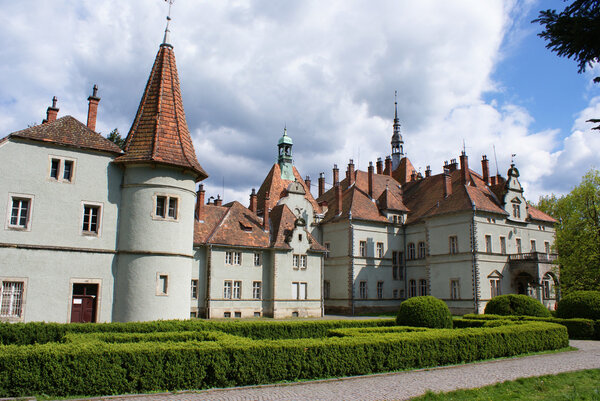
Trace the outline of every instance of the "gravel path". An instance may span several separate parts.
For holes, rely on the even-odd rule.
[[[338,379],[332,379],[298,383],[270,385],[223,389],[216,389],[188,392],[106,397],[86,400],[133,401],[137,400],[166,401],[237,400],[404,400],[424,394],[427,390],[440,391],[450,391],[458,389],[473,388],[519,378],[545,375],[587,369],[600,369],[600,341],[585,341],[571,340],[570,345],[579,349],[576,351],[523,357],[453,366],[396,373],[388,373]]]

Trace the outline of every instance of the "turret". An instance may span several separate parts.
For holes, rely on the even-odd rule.
[[[292,150],[293,142],[291,138],[287,134],[287,129],[285,128],[282,136],[278,142],[278,163],[280,167],[281,171],[281,178],[285,180],[294,181]]]

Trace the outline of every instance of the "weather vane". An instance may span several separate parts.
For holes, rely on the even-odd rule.
[[[511,164],[514,164],[514,159],[516,156],[516,154],[511,154]]]

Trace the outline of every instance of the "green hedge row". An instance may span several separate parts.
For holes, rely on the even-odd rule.
[[[321,338],[327,335],[328,330],[335,328],[390,326],[394,325],[394,319],[351,320],[287,321],[242,321],[238,320],[222,321],[210,321],[198,319],[192,320],[179,320],[144,322],[120,323],[106,323],[82,324],[72,323],[68,324],[35,322],[29,323],[0,323],[0,343],[5,345],[14,344],[18,345],[41,344],[52,342],[63,342],[66,334],[71,333],[116,332],[129,333],[166,332],[173,331],[199,331],[214,330],[255,339]]]
[[[545,318],[525,316],[512,316],[490,315],[467,314],[463,316],[463,321],[471,320],[475,321],[496,320],[500,319],[504,320],[523,321],[537,321],[555,323],[565,326],[568,330],[569,338],[574,339],[593,339],[600,340],[600,321],[596,321],[588,319],[577,319]],[[455,320],[455,326],[457,321]]]
[[[212,332],[215,341],[155,342],[104,342],[95,334],[97,341],[81,341],[18,346],[14,345],[0,346],[0,397],[13,397],[43,394],[52,396],[101,395],[248,385],[293,380],[346,376],[445,365],[566,347],[569,343],[565,326],[540,322],[527,322],[522,324],[488,328],[417,330],[395,332],[383,329],[378,334],[319,338],[275,340],[254,340],[221,332]],[[113,334],[112,341],[120,337]]]

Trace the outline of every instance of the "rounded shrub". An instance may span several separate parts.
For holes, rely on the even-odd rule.
[[[526,295],[509,294],[505,295],[500,295],[493,298],[488,302],[484,310],[484,314],[491,314],[507,316],[510,315],[544,317],[551,317],[550,311],[539,301]]]
[[[557,309],[557,317],[566,319],[573,318],[583,318],[596,320],[600,320],[600,291],[576,291],[567,295],[558,302]]]
[[[396,322],[398,325],[418,327],[437,328],[452,328],[452,317],[446,303],[432,296],[420,296],[413,297],[401,303],[399,311],[396,318]]]

